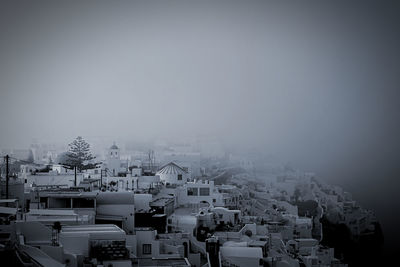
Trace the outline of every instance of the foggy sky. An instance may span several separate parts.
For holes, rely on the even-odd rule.
[[[112,136],[141,140],[163,137],[179,139],[198,134],[217,136],[232,146],[270,151],[306,169],[315,171],[337,183],[347,184],[356,194],[378,196],[377,200],[363,199],[371,208],[394,203],[392,198],[398,191],[400,118],[399,97],[399,46],[399,5],[393,2],[343,1],[245,1],[241,2],[225,1],[65,1],[56,4],[52,1],[1,1],[0,10],[0,147],[27,147],[34,138],[68,142],[76,136]]]

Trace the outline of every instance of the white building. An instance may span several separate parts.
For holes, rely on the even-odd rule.
[[[59,174],[73,174],[74,172],[74,170],[66,168],[64,165],[60,164],[53,164],[51,167],[53,171],[55,171]]]
[[[75,186],[75,175],[72,173],[66,172],[68,173],[59,173],[56,171],[52,171],[47,173],[37,173],[33,175],[31,174],[23,174],[19,177],[24,180],[24,186],[26,189],[30,189],[35,186],[45,186],[52,187],[50,186],[66,187],[70,187]],[[83,175],[79,173],[76,180],[78,186],[83,179]]]
[[[174,151],[172,152],[167,152],[169,153],[163,152],[161,155],[163,163],[164,162],[174,162],[178,165],[187,170],[191,177],[201,176],[200,167],[200,162],[201,156],[199,152],[180,152]]]
[[[169,163],[161,167],[157,173],[157,175],[159,175],[161,181],[168,185],[182,185],[186,182],[187,182],[190,177],[189,178],[188,172],[181,167],[176,164],[172,162]]]
[[[211,206],[224,206],[224,198],[223,194],[219,193],[217,189],[214,185],[214,181],[202,180],[194,180],[196,181],[186,183],[181,187],[177,187],[177,200],[178,206],[189,205],[205,203]]]
[[[235,225],[239,223],[241,215],[241,211],[239,210],[232,210],[222,207],[216,207],[211,209],[211,212],[215,213],[217,216],[217,224],[222,224],[220,223]]]
[[[106,159],[106,164],[109,171],[113,176],[117,176],[119,172],[123,171],[127,171],[125,169],[121,169],[121,165],[120,150],[116,144],[115,143],[109,148]]]

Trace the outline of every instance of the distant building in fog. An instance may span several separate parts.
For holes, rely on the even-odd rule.
[[[122,171],[126,171],[126,169],[121,168],[120,150],[118,146],[115,143],[109,148],[106,159],[106,164],[109,171],[113,176],[118,176],[118,173]]]

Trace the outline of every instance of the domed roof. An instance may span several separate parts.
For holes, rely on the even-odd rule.
[[[116,146],[115,141],[112,146],[111,145],[110,149],[119,149],[117,145]]]
[[[187,172],[182,168],[176,164],[172,162],[171,162],[161,167],[157,173],[158,174],[186,174]]]

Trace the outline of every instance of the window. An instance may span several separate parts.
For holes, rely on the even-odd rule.
[[[190,196],[198,196],[198,188],[188,188],[187,191],[187,195]]]
[[[182,180],[182,174],[178,174],[178,175],[177,179],[180,180]]]
[[[200,196],[209,196],[210,194],[210,189],[208,188],[200,188]]]
[[[89,199],[79,198],[75,198],[77,199],[73,199],[73,208],[94,208],[95,204],[94,203],[94,199]]]
[[[49,201],[50,208],[71,208],[71,198],[50,198]]]
[[[143,248],[142,252],[143,254],[147,254],[148,255],[152,253],[151,248],[152,245],[150,244],[143,244]]]
[[[216,201],[216,199],[213,199],[213,203],[217,202]]]

